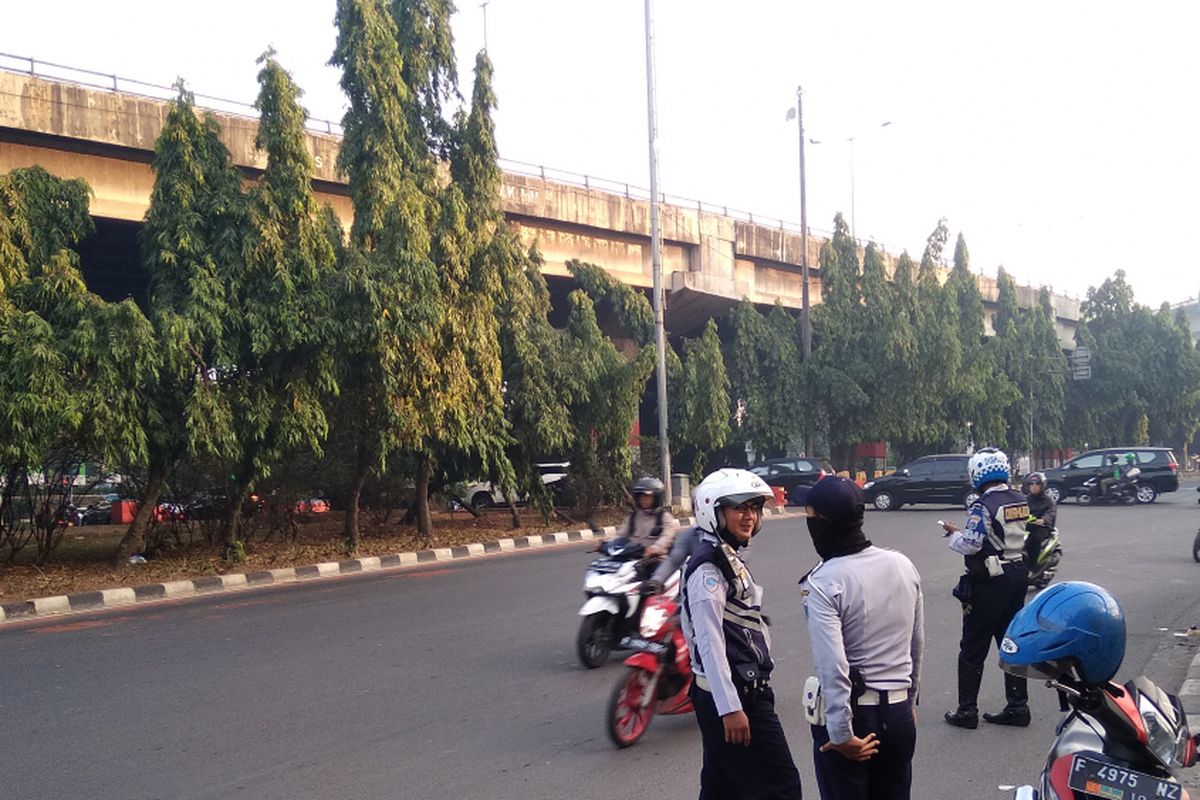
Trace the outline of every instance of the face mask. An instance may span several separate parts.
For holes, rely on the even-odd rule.
[[[869,546],[871,542],[866,539],[861,520],[851,525],[838,525],[829,520],[819,517],[809,517],[806,521],[815,549],[823,561],[840,556],[856,553]]]

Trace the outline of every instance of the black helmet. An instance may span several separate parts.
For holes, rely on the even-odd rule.
[[[1044,487],[1046,482],[1043,474],[1039,472],[1032,472],[1026,476],[1023,482],[1023,487],[1027,488],[1033,485],[1036,485]]]
[[[665,488],[662,481],[653,477],[643,477],[638,479],[632,484],[631,493],[636,501],[637,495],[651,495],[654,499],[653,507],[657,508],[661,506]]]

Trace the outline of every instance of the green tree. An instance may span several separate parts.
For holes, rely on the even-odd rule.
[[[767,317],[763,315],[745,298],[727,317],[728,333],[725,362],[730,384],[731,413],[736,425],[738,440],[750,443],[761,457],[784,453],[803,427],[805,410],[796,403],[802,387],[796,321],[778,304]]]
[[[701,337],[685,341],[681,382],[680,413],[674,417],[673,429],[681,432],[677,450],[687,450],[693,453],[691,476],[697,482],[701,479],[709,455],[724,446],[730,433],[729,392],[730,384],[725,367],[716,322],[710,318]]]
[[[337,437],[344,445],[348,478],[345,535],[351,549],[358,543],[358,512],[363,485],[372,473],[383,474],[390,456],[402,448],[413,452],[425,439],[433,416],[425,380],[437,370],[433,348],[435,325],[442,315],[440,288],[431,255],[431,206],[423,191],[425,174],[432,174],[427,150],[414,147],[414,140],[424,141],[424,133],[410,133],[412,90],[404,79],[396,23],[379,0],[338,0],[336,21],[338,36],[331,64],[342,68],[341,86],[348,100],[338,167],[347,177],[355,217],[339,273],[339,306],[343,311],[339,342],[341,399],[336,410]]]
[[[1033,441],[1028,444],[1030,448],[1058,447],[1064,445],[1066,361],[1055,325],[1056,316],[1049,290],[1043,287],[1039,293],[1036,305],[1025,314],[1019,334],[1026,361],[1024,367],[1013,380],[1017,382],[1021,395],[1032,406],[1025,408],[1024,403],[1018,404],[1027,414],[1032,412],[1034,420]],[[1028,439],[1027,433],[1021,438]]]
[[[0,258],[4,281],[0,297],[0,477],[0,545],[12,556],[33,537],[39,563],[44,562],[62,539],[62,528],[56,521],[71,496],[62,479],[76,476],[81,462],[124,463],[145,458],[147,447],[140,412],[142,398],[128,375],[155,375],[159,362],[149,323],[133,302],[109,303],[87,291],[73,247],[93,229],[88,210],[89,189],[83,181],[57,179],[38,166],[0,176]]]
[[[327,223],[314,198],[311,185],[312,158],[305,146],[304,111],[299,105],[300,91],[269,50],[260,60],[258,108],[261,116],[255,145],[268,155],[263,177],[250,189],[245,230],[243,271],[235,282],[235,362],[227,383],[238,448],[231,477],[230,505],[223,531],[223,556],[230,561],[243,557],[237,531],[242,508],[256,482],[267,477],[275,464],[287,454],[306,450],[319,455],[328,427],[324,402],[338,390],[331,346],[334,340],[330,283],[334,268],[334,244],[329,240]]]
[[[572,426],[570,491],[578,505],[589,515],[603,501],[621,496],[623,486],[631,476],[629,438],[646,382],[654,367],[654,347],[642,346],[633,360],[627,360],[601,331],[596,320],[594,305],[585,292],[577,290],[569,295],[570,310],[564,337],[562,366],[570,398],[569,416]]]
[[[950,412],[951,426],[961,425],[961,435],[954,438],[970,439],[1000,447],[1008,447],[1005,411],[1020,401],[1017,389],[1003,372],[998,370],[993,349],[985,344],[985,318],[982,298],[976,277],[971,271],[965,238],[960,233],[956,241],[953,266],[945,286],[954,308],[960,366],[955,373],[947,405]]]
[[[868,427],[869,398],[860,385],[870,380],[869,367],[865,354],[867,343],[863,338],[863,300],[859,284],[859,268],[857,246],[842,215],[835,216],[833,237],[821,247],[820,266],[823,284],[821,302],[814,310],[813,325],[816,346],[803,383],[808,401],[805,405],[820,412],[819,422],[827,431],[833,463],[840,468],[849,468],[850,446],[859,441],[864,430]]]
[[[502,175],[499,169],[492,112],[496,104],[492,83],[492,64],[483,52],[476,59],[475,78],[470,114],[463,123],[456,157],[451,161],[452,177],[461,188],[478,241],[475,260],[481,270],[494,269],[499,292],[495,311],[499,330],[484,333],[498,342],[503,384],[504,415],[511,429],[503,458],[493,458],[491,474],[510,500],[514,528],[521,524],[512,499],[523,494],[548,520],[554,499],[534,465],[539,459],[568,447],[573,433],[567,414],[567,397],[561,374],[561,335],[549,324],[550,300],[538,253],[525,251],[513,230],[507,225],[498,204]]]
[[[143,548],[147,529],[164,487],[181,459],[206,455],[229,458],[235,446],[229,407],[218,377],[234,363],[230,330],[231,277],[238,272],[241,262],[241,232],[245,211],[240,176],[219,136],[218,126],[210,117],[202,121],[195,115],[193,96],[181,88],[155,146],[155,183],[140,240],[142,262],[149,279],[147,310],[164,362],[157,376],[140,376],[149,451],[145,476],[133,522],[111,557],[115,565]]]

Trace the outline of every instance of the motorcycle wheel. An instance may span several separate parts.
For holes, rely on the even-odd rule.
[[[654,714],[658,700],[653,700],[642,709],[642,701],[653,674],[637,667],[630,667],[615,685],[609,698],[606,730],[611,741],[619,748],[626,748],[636,743],[646,731]]]
[[[598,612],[582,618],[576,644],[578,658],[583,666],[589,669],[595,669],[606,663],[613,648],[612,633],[612,615],[606,612]]]
[[[1198,531],[1193,543],[1193,548],[1192,552],[1194,560],[1200,564],[1200,531]]]

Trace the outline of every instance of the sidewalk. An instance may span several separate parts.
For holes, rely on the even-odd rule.
[[[522,550],[573,544],[614,535],[617,527],[609,526],[600,530],[583,529],[501,539],[479,543],[277,569],[253,571],[129,587],[124,587],[31,599],[24,601],[0,604],[0,624],[64,614],[97,610],[220,592],[235,591],[369,572],[413,567],[432,563],[489,556]],[[767,518],[787,518],[795,515],[782,509],[768,506]],[[679,519],[681,526],[687,527],[695,524],[694,518]]]

